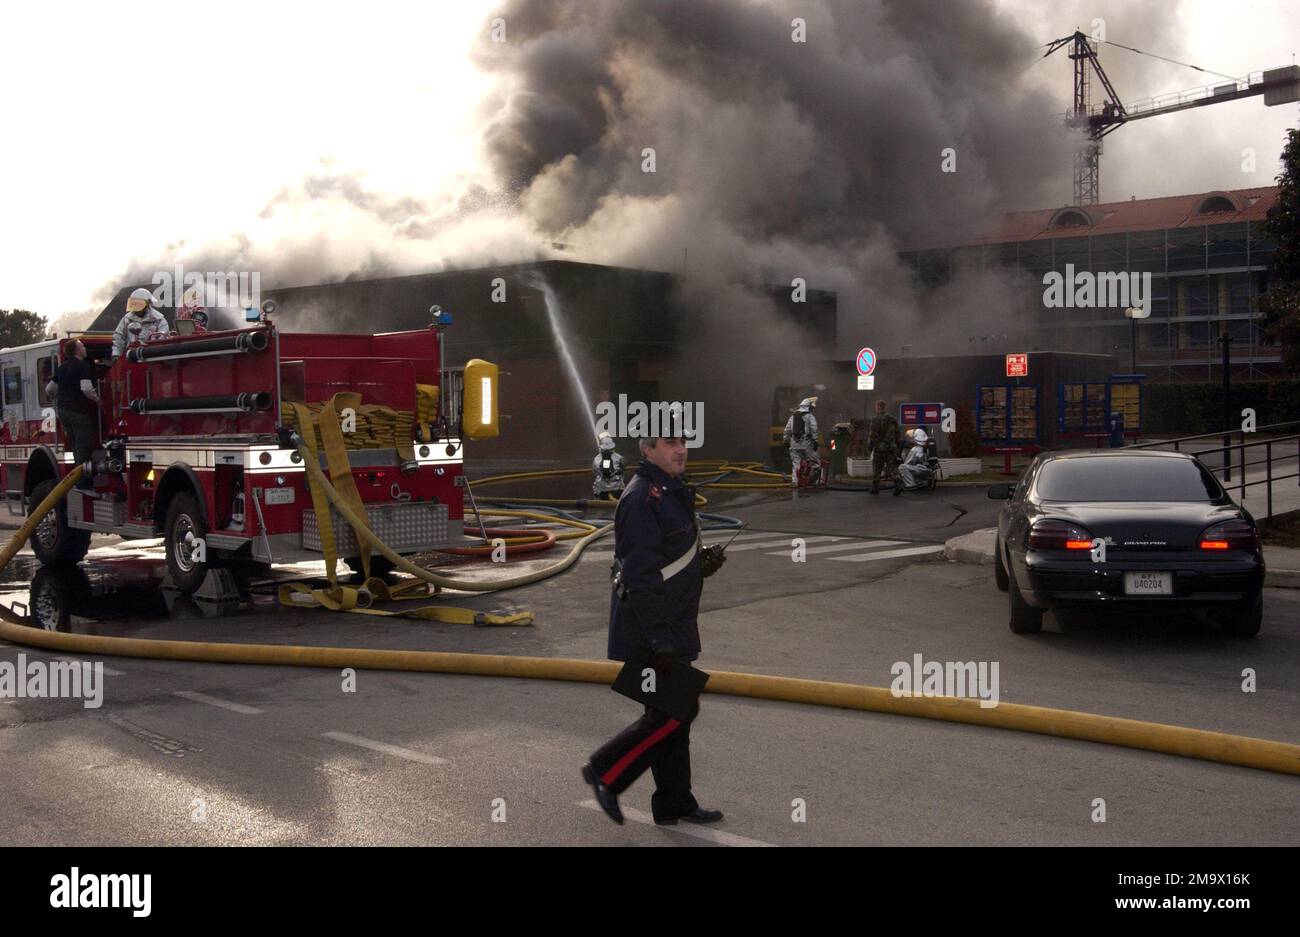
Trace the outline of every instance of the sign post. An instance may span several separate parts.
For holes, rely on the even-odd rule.
[[[874,390],[874,372],[877,362],[876,354],[872,348],[864,347],[858,352],[855,362],[858,374],[857,383],[857,390]],[[868,407],[864,397],[864,423],[868,418]]]

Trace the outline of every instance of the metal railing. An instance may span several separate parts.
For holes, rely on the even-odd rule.
[[[1244,498],[1246,488],[1256,485],[1264,485],[1266,494],[1266,522],[1273,517],[1274,494],[1273,483],[1295,478],[1300,487],[1300,420],[1259,426],[1251,432],[1238,429],[1227,433],[1219,432],[1134,444],[1124,448],[1133,449],[1166,448],[1172,446],[1174,451],[1185,452],[1198,458],[1213,472],[1223,472],[1220,480],[1228,491],[1238,491],[1238,502]],[[1188,444],[1207,439],[1223,440],[1223,445],[1204,448],[1183,448]],[[1217,470],[1208,464],[1202,456],[1222,454],[1222,468]],[[1247,468],[1263,465],[1264,469],[1263,477],[1248,480]],[[1274,464],[1288,462],[1296,459],[1296,470],[1286,474],[1281,474],[1276,470],[1287,466]],[[1263,459],[1246,460],[1246,450],[1263,448]],[[1246,438],[1265,432],[1280,433],[1269,438],[1247,442]],[[1240,481],[1232,485],[1233,457],[1235,451]]]

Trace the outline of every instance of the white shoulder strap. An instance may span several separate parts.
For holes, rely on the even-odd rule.
[[[700,536],[697,529],[697,536],[691,547],[678,558],[661,569],[662,580],[666,581],[686,568],[699,550],[701,543]]]

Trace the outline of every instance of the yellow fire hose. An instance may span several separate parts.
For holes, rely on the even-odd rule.
[[[979,700],[948,697],[895,696],[884,688],[743,673],[711,672],[707,692],[902,715],[1014,730],[1114,745],[1300,776],[1300,745],[1169,725],[1011,703],[983,709]],[[333,668],[345,667],[573,681],[610,684],[620,667],[617,663],[576,660],[442,652],[177,641],[65,634],[0,620],[0,638],[18,644],[74,653],[182,661]],[[0,554],[0,570],[14,556],[45,514],[55,506],[81,474],[74,469],[36,509]],[[608,526],[585,536],[580,545],[608,530]],[[321,472],[314,460],[305,459],[309,471]],[[389,550],[370,534],[381,554]],[[325,483],[332,499],[343,500]],[[576,559],[577,548],[565,562]]]
[[[1115,745],[1295,775],[1300,775],[1300,745],[1168,725],[1004,702],[991,709],[981,708],[979,700],[947,697],[895,697],[885,688],[743,673],[711,672],[707,692],[909,716],[1015,730]],[[195,662],[386,670],[556,680],[610,685],[620,667],[618,663],[516,656],[422,651],[177,641],[63,634],[0,621],[0,639],[65,652]]]
[[[407,560],[378,538],[371,529],[352,476],[338,415],[344,407],[356,407],[360,395],[339,393],[313,414],[304,404],[288,403],[297,430],[292,437],[303,458],[329,581],[328,588],[315,588],[303,583],[287,583],[278,590],[280,604],[390,617],[411,617],[445,622],[502,625],[531,624],[532,612],[492,613],[445,606],[425,606],[417,609],[381,610],[369,608],[375,599],[390,601],[425,598],[443,589],[482,593],[506,590],[552,576],[572,566],[586,546],[613,528],[608,524],[603,529],[572,521],[568,525],[583,528],[574,547],[563,560],[529,574],[488,581],[459,580],[438,575]],[[359,587],[338,584],[335,571],[337,553],[330,508],[331,504],[350,525],[361,548],[364,584]],[[369,576],[369,554],[372,549],[386,557],[396,568],[415,577],[415,581],[391,587],[382,579]],[[318,434],[331,473],[328,479],[320,469],[317,445]]]

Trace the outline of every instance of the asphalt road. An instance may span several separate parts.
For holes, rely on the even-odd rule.
[[[708,695],[692,732],[695,792],[728,816],[717,828],[658,828],[647,822],[651,782],[647,775],[624,798],[630,823],[618,829],[594,808],[577,772],[588,753],[637,715],[635,705],[599,686],[478,677],[360,672],[351,693],[337,671],[103,659],[112,670],[101,709],[85,709],[79,700],[0,700],[0,844],[575,844],[684,846],[910,844],[1293,844],[1300,836],[1300,780],[1288,776],[1082,742],[910,718]],[[1300,592],[1268,590],[1261,636],[1240,642],[1197,620],[1049,618],[1041,636],[1015,637],[1006,626],[1006,598],[993,586],[991,568],[948,564],[934,548],[947,536],[991,525],[995,505],[978,488],[896,498],[834,492],[790,499],[745,499],[712,506],[751,522],[720,573],[705,584],[702,667],[889,686],[896,661],[996,661],[1000,699],[1163,722],[1294,742],[1300,705]],[[565,575],[502,595],[467,597],[461,604],[482,608],[527,606],[538,616],[533,627],[481,628],[279,609],[263,594],[231,610],[166,600],[157,588],[157,550],[98,541],[83,582],[42,576],[46,595],[75,602],[66,626],[72,631],[186,639],[429,649],[603,659],[608,596],[602,543]],[[31,561],[19,557],[0,601],[30,603]],[[0,646],[0,661],[50,654]],[[1242,692],[1243,669],[1256,671],[1257,692]],[[1097,798],[1105,800],[1106,822],[1095,822]]]

